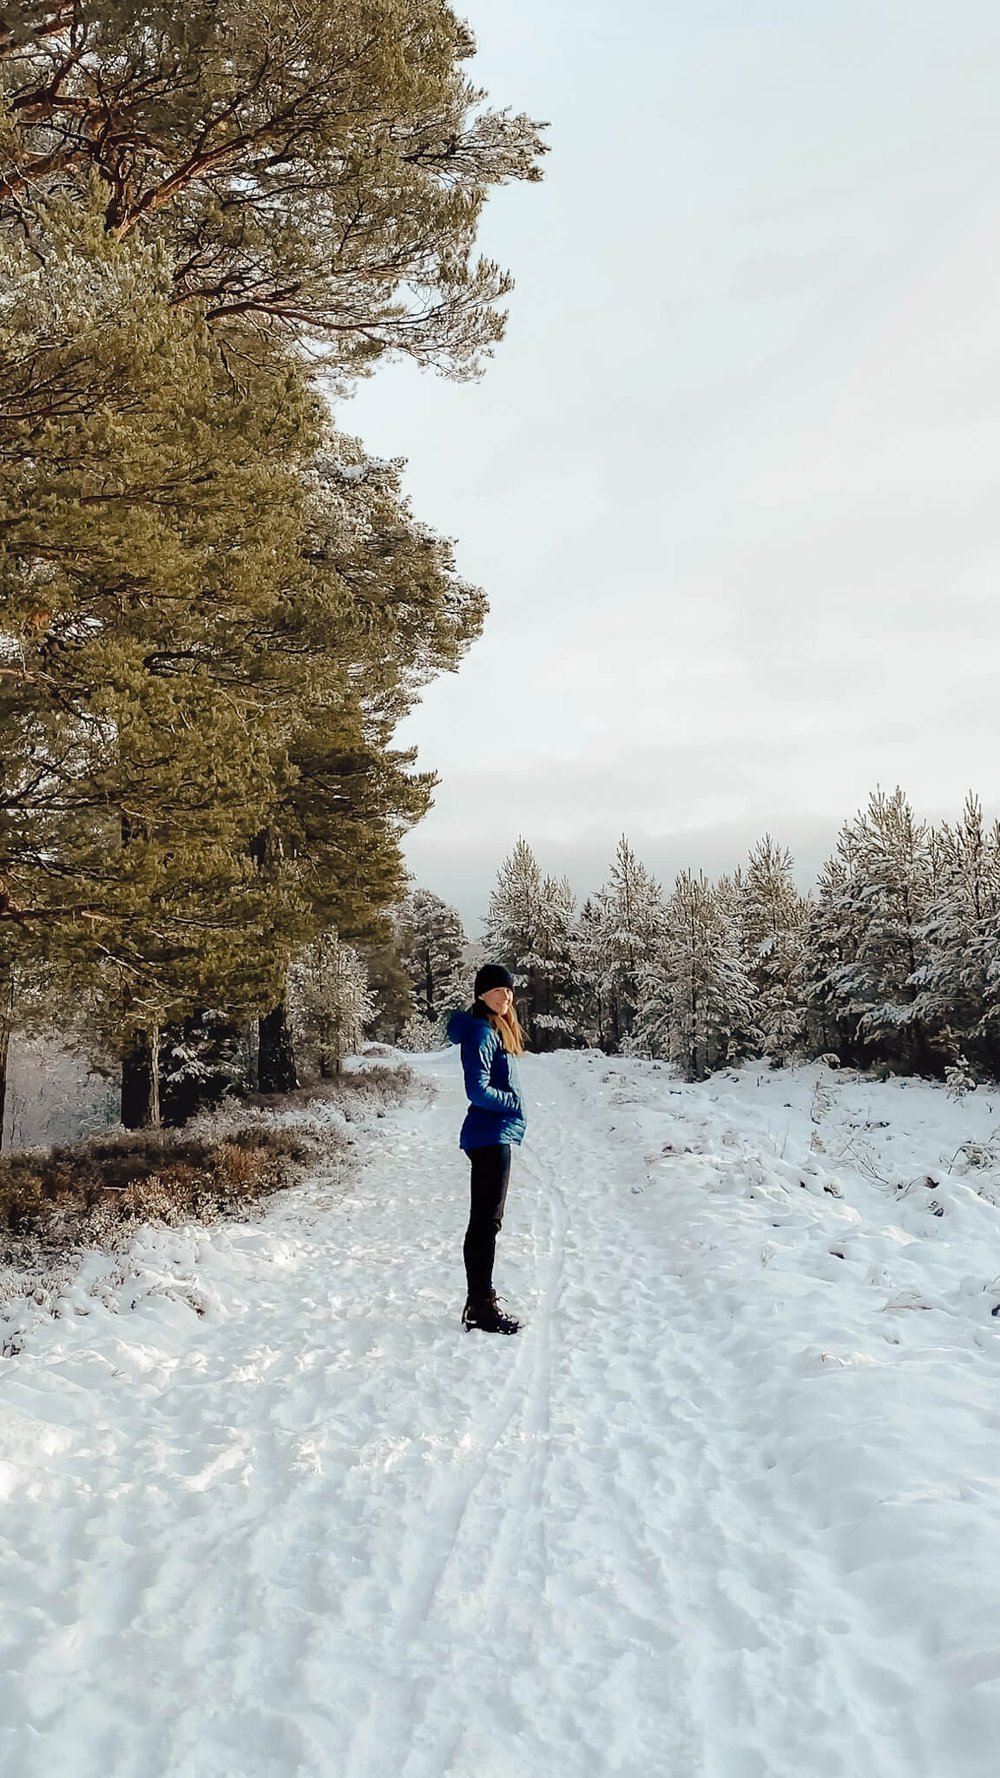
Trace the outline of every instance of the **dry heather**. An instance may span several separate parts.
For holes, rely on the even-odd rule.
[[[256,1215],[264,1198],[294,1183],[308,1166],[338,1172],[351,1165],[352,1141],[346,1125],[378,1116],[416,1095],[433,1091],[407,1066],[366,1066],[290,1094],[227,1102],[178,1131],[111,1133],[45,1149],[30,1149],[0,1157],[0,1300],[37,1288],[47,1292],[54,1278],[70,1274],[76,1256],[88,1248],[126,1249],[140,1223],[177,1223]]]
[[[255,1124],[227,1132],[224,1139],[215,1141],[178,1132],[116,1134],[43,1150],[29,1150],[0,1158],[0,1254],[9,1261],[24,1243],[60,1246],[101,1245],[114,1230],[150,1220],[174,1222],[242,1212],[251,1202],[288,1184],[300,1168],[314,1156],[316,1145],[302,1131]]]

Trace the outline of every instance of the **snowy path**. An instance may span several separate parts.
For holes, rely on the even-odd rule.
[[[348,1191],[319,1179],[248,1228],[147,1232],[123,1276],[94,1255],[55,1322],[38,1321],[0,1372],[0,1564],[0,1771],[13,1778],[419,1778],[937,1778],[993,1778],[1000,1767],[1000,1499],[997,1466],[999,1329],[986,1284],[1000,1268],[1000,1214],[987,1193],[953,1175],[897,1196],[888,1174],[908,1182],[971,1129],[989,1136],[993,1106],[956,1107],[930,1088],[816,1087],[819,1073],[680,1089],[663,1070],[590,1056],[525,1058],[530,1139],[516,1157],[496,1282],[528,1324],[515,1341],[462,1334],[460,1258],[467,1170],[454,1144],[462,1106],[454,1051],[419,1062],[439,1088],[437,1103],[390,1113],[365,1139],[365,1169]]]

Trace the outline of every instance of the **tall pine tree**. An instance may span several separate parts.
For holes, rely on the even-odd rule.
[[[412,1011],[432,1032],[445,1013],[460,1004],[463,998],[465,935],[459,912],[430,891],[415,888],[403,903],[397,920],[398,948],[410,980]]]
[[[634,1033],[643,991],[643,971],[662,934],[663,908],[660,886],[636,856],[624,834],[620,839],[608,884],[600,891],[597,899],[600,915],[597,943],[602,1019],[610,1051],[620,1049]]]
[[[680,873],[666,908],[664,937],[657,953],[655,967],[647,973],[647,990],[639,1030],[655,1053],[669,1057],[691,1082],[704,1078],[715,1069],[755,1052],[761,1038],[754,1021],[752,988],[742,960],[736,923],[704,874]]]
[[[803,1029],[799,976],[807,905],[794,884],[792,854],[767,835],[750,853],[745,873],[741,873],[737,892],[736,909],[743,957],[752,990],[755,1023],[760,1032],[764,1053],[778,1063],[786,1063],[802,1043]]]
[[[197,0],[137,10],[123,0],[54,0],[4,15],[0,23],[0,132],[6,152],[0,174],[0,226],[21,231],[37,204],[68,190],[96,192],[104,229],[117,240],[140,234],[163,245],[170,265],[171,301],[202,313],[214,328],[302,334],[325,349],[336,371],[353,374],[389,350],[458,374],[470,374],[502,333],[509,278],[495,263],[474,257],[475,232],[488,192],[513,181],[538,179],[542,146],[538,126],[505,110],[489,110],[463,71],[476,46],[469,29],[446,4],[393,0]]]

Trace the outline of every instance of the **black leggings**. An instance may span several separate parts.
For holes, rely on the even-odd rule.
[[[497,1235],[501,1230],[509,1179],[511,1155],[509,1144],[493,1144],[468,1150],[471,1167],[471,1200],[470,1217],[463,1248],[469,1298],[475,1302],[488,1297],[492,1289],[492,1275]]]

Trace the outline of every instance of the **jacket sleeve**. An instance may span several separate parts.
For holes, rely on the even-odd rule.
[[[484,1032],[481,1038],[468,1037],[463,1040],[461,1050],[464,1077],[469,1102],[474,1106],[498,1113],[515,1114],[521,1110],[520,1099],[513,1093],[490,1086],[490,1066],[493,1049],[492,1033]]]

